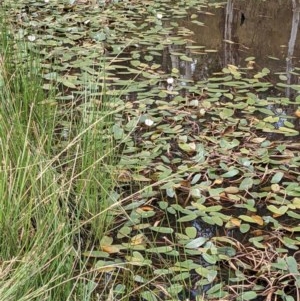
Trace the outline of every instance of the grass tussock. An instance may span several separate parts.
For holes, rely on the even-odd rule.
[[[107,105],[108,100],[103,98],[100,103],[92,105],[83,99],[78,114],[78,109],[72,108],[67,112],[69,116],[73,115],[72,110],[77,110],[76,118],[66,121],[65,117],[66,111],[61,113],[52,99],[52,92],[45,94],[42,88],[43,80],[38,56],[28,53],[26,41],[15,42],[7,25],[3,19],[1,23],[0,84],[0,224],[0,300],[12,301],[39,300],[91,300],[91,293],[95,287],[93,273],[86,270],[86,262],[81,258],[83,236],[86,244],[91,244],[102,236],[108,224],[108,208],[114,204],[110,195],[114,184],[112,176],[115,162],[115,148],[109,134],[114,109]]]

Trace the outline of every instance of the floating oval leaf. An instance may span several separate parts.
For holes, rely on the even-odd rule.
[[[170,234],[174,232],[175,231],[171,228],[165,227],[160,227],[156,226],[158,227],[150,227],[151,230],[157,232],[166,234]]]
[[[185,245],[186,249],[187,248],[195,249],[203,245],[207,240],[207,238],[203,237],[199,237],[195,239]]]
[[[242,296],[242,300],[246,300],[246,301],[255,299],[256,297],[257,299],[257,293],[253,291],[248,291],[250,292],[243,292]]]
[[[285,206],[277,207],[273,205],[269,205],[268,207],[267,205],[268,210],[269,210],[273,213],[279,216],[285,214],[287,212],[288,208],[288,206]]]
[[[146,249],[145,251],[151,253],[167,253],[171,251],[172,251],[172,247],[170,246],[164,246],[160,247],[155,247]]]
[[[252,188],[253,184],[254,183],[252,178],[244,178],[239,187],[240,190],[250,190],[248,189]]]

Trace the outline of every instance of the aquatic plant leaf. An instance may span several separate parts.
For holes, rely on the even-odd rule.
[[[240,227],[240,232],[243,233],[247,233],[250,229],[250,225],[248,224],[241,224]]]
[[[290,249],[294,250],[298,250],[300,248],[296,245],[300,245],[300,242],[298,241],[285,236],[286,237],[283,237],[282,241],[285,246]]]
[[[194,227],[187,227],[185,230],[185,232],[189,238],[195,238],[197,234],[197,229]]]
[[[218,258],[218,256],[214,255],[206,254],[208,253],[203,253],[202,256],[204,260],[208,263],[213,265],[214,264],[217,262]]]
[[[177,220],[177,222],[187,222],[195,220],[197,217],[198,216],[194,213],[192,214],[190,214],[182,217]]]
[[[238,169],[234,169],[234,168],[221,175],[222,177],[226,178],[230,178],[235,176],[239,174],[240,171]]]
[[[175,263],[175,267],[177,267],[181,268],[185,270],[190,270],[201,267],[201,265],[199,264],[194,263],[193,261],[189,259],[190,260],[186,260],[181,262],[177,262]]]
[[[258,215],[251,215],[252,220],[256,222],[258,225],[262,226],[264,225],[264,221],[262,217]]]
[[[145,291],[141,293],[141,296],[144,300],[149,301],[158,301],[158,300],[155,295],[154,292],[149,291]]]
[[[208,224],[216,225],[221,226],[219,227],[223,226],[223,221],[219,216],[215,215],[215,216],[206,217],[202,217],[203,220],[207,222],[210,218],[210,223]]]
[[[166,289],[168,293],[172,296],[177,298],[178,294],[183,290],[183,285],[179,283],[176,283],[172,284]]]
[[[211,295],[218,292],[222,289],[223,285],[222,283],[217,283],[219,284],[216,284],[212,287],[206,292],[208,295]]]
[[[189,278],[190,276],[190,272],[181,272],[181,273],[173,277],[172,280],[174,282],[178,281],[179,282],[183,281],[184,280]]]
[[[122,208],[127,211],[130,210],[134,209],[139,207],[145,203],[145,200],[140,200],[142,201],[138,201],[132,202],[133,203],[127,205]]]
[[[204,244],[207,240],[207,238],[203,237],[199,237],[191,241],[185,245],[186,248],[195,249],[196,249]]]
[[[240,215],[239,218],[244,221],[252,223],[260,224],[261,223],[261,219],[259,219],[259,216],[255,215],[254,218],[251,216],[244,215]]]
[[[289,271],[296,276],[297,275],[299,275],[298,267],[297,269],[298,264],[294,257],[290,256],[288,256],[285,260],[287,264]]]
[[[151,260],[147,259],[145,259],[141,253],[136,251],[135,250],[132,254],[132,256],[125,256],[126,260],[131,264],[133,265],[140,266],[150,265],[152,264]]]
[[[234,110],[226,108],[224,108],[220,113],[221,120],[222,119],[227,119],[229,117],[233,116],[234,112]]]
[[[126,237],[131,233],[132,229],[132,228],[127,226],[123,226],[123,227],[119,229],[117,236],[117,238],[120,238],[118,239],[125,237]]]
[[[173,250],[174,249],[170,246],[161,246],[163,247],[158,247],[148,248],[144,251],[151,253],[167,253]]]
[[[300,214],[297,213],[292,211],[287,211],[287,215],[295,219],[300,219]]]
[[[279,183],[282,179],[284,175],[284,173],[282,172],[278,172],[275,174],[274,175],[271,180],[271,183],[275,184]]]
[[[108,246],[112,244],[113,242],[113,238],[108,236],[103,236],[103,237],[100,242],[100,246]]]
[[[157,232],[166,234],[170,234],[174,232],[175,231],[171,228],[165,227],[161,227],[157,226],[155,227],[150,227],[150,230]]]
[[[124,132],[123,128],[121,127],[117,124],[115,124],[114,126],[113,124],[112,131],[113,129],[114,138],[117,140],[119,140],[123,138]]]
[[[101,248],[101,250],[110,254],[115,253],[119,253],[120,251],[120,247],[116,245],[102,245]]]
[[[96,269],[103,272],[111,272],[115,270],[116,268],[115,262],[114,261],[110,261],[98,260],[95,265],[95,269]]]
[[[256,298],[257,298],[257,293],[253,291],[249,291],[247,292],[243,292],[241,298],[243,300],[248,300],[246,301],[251,300],[252,300]]]
[[[230,187],[226,187],[224,190],[226,193],[231,194],[237,194],[240,190],[238,187],[234,186],[228,186]]]
[[[145,238],[144,234],[141,233],[136,235],[130,239],[130,245],[134,245],[132,246],[143,244],[145,242]]]
[[[289,207],[284,205],[284,206],[277,207],[273,205],[269,205],[268,207],[267,205],[268,210],[270,210],[270,211],[278,216],[285,214],[289,208],[287,208]]]
[[[109,253],[102,251],[92,251],[90,252],[83,252],[82,255],[87,257],[102,258],[107,258],[109,257]]]
[[[164,210],[168,208],[169,205],[168,202],[162,201],[160,201],[159,204],[160,209]]]
[[[253,245],[257,248],[262,249],[266,248],[266,244],[264,244],[262,243],[264,238],[262,237],[264,236],[258,236],[256,237],[251,237],[249,240],[249,242],[253,243]]]
[[[276,269],[285,270],[283,271],[288,270],[288,267],[285,259],[281,258],[277,258],[277,262],[271,264],[271,266],[275,267]]]
[[[252,178],[244,178],[241,183],[239,187],[240,190],[246,190],[246,191],[250,189],[250,187],[251,189],[254,183]]]

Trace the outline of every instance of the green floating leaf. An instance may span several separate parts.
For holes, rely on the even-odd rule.
[[[273,213],[275,213],[277,215],[281,215],[285,214],[288,210],[289,209],[288,206],[282,205],[284,206],[278,207],[277,207],[273,205],[269,205],[268,207],[267,205],[267,209]]]
[[[159,204],[160,209],[164,210],[168,208],[169,204],[169,203],[164,201],[160,201]]]
[[[119,140],[123,138],[124,134],[124,132],[123,128],[121,128],[118,124],[114,124],[112,128],[114,136],[115,141],[116,140]]]
[[[299,133],[297,130],[285,127],[279,127],[279,128],[278,130],[283,133],[288,133],[298,135],[296,134],[300,134]]]
[[[222,289],[223,285],[222,283],[219,283],[215,285],[209,289],[206,293],[208,295],[210,295],[218,292]]]
[[[277,269],[285,271],[288,270],[287,264],[285,260],[284,259],[279,257],[278,259],[277,257],[277,262],[271,264],[271,266]]]
[[[184,55],[180,56],[180,58],[181,60],[189,62],[193,62],[193,59],[185,55]]]
[[[145,58],[145,60],[149,62],[153,60],[153,56],[149,55],[147,55],[143,58]]]
[[[185,245],[186,248],[195,249],[203,245],[207,240],[208,239],[203,237],[199,237],[195,239]]]
[[[292,274],[296,281],[296,286],[299,290],[300,286],[300,274],[298,268],[298,264],[295,258],[291,256],[289,256],[286,258],[286,262],[290,273]]]
[[[258,216],[254,215],[252,218],[252,216],[244,215],[240,215],[239,218],[244,221],[257,224],[261,224],[262,218]]]
[[[49,72],[51,73],[44,74],[43,77],[44,78],[48,80],[53,80],[57,79],[58,76],[57,72]]]
[[[265,114],[268,115],[274,115],[274,112],[272,110],[264,108],[259,108],[258,111],[260,111],[260,112]]]
[[[100,246],[107,246],[112,244],[113,240],[113,238],[108,236],[103,236],[100,242]]]
[[[247,233],[250,229],[250,225],[248,224],[241,224],[239,230],[240,228],[240,232],[243,233]]]
[[[248,62],[250,61],[254,61],[255,59],[255,57],[253,56],[249,57],[248,57],[244,60]]]
[[[197,229],[194,227],[187,227],[185,230],[185,232],[189,238],[195,238],[197,234]]]
[[[226,108],[224,108],[220,113],[221,120],[222,119],[227,119],[227,118],[232,116],[234,114],[234,110]]]
[[[297,213],[293,211],[287,211],[287,215],[291,217],[296,219],[300,219],[300,214]]]
[[[150,227],[151,230],[157,232],[166,234],[170,234],[174,232],[175,231],[171,228],[165,227],[156,227],[152,226],[154,227]]]
[[[118,239],[119,237],[119,239],[127,236],[131,233],[132,229],[132,228],[127,226],[123,226],[123,227],[119,229],[117,236]]]
[[[213,225],[217,225],[221,227],[222,225],[223,227],[223,221],[219,216],[216,215],[208,217],[212,219],[211,220],[213,223]],[[204,218],[203,216],[202,220]],[[212,224],[211,222],[210,224]]]
[[[190,272],[183,272],[173,277],[172,280],[173,282],[178,281],[184,281],[182,280],[186,279],[190,278],[191,274],[190,276]]]
[[[213,265],[214,264],[218,261],[218,256],[214,255],[206,254],[208,253],[203,253],[202,256],[204,260],[208,263]]]
[[[138,60],[133,60],[129,62],[131,63],[130,64],[134,67],[137,67],[142,63]]]
[[[187,222],[195,220],[197,217],[197,215],[195,214],[190,214],[185,216],[184,216],[178,219],[177,222]]]
[[[158,300],[153,292],[149,291],[145,291],[141,293],[141,296],[144,300],[149,301],[156,301]]]
[[[282,172],[278,172],[272,177],[271,182],[272,184],[276,184],[280,182],[284,175],[284,173]]]
[[[239,187],[240,190],[246,190],[246,191],[250,189],[251,187],[252,189],[253,183],[254,183],[252,178],[244,178]]]
[[[183,285],[178,283],[173,283],[175,284],[172,284],[166,288],[167,292],[172,296],[175,298],[182,290],[183,289]]]
[[[256,236],[258,237],[253,237],[248,240],[252,243],[253,243],[253,244],[256,248],[265,249],[266,247],[266,245],[262,243],[260,242],[262,242],[264,238],[261,236]]]
[[[109,253],[101,251],[92,251],[90,252],[86,252],[82,253],[84,257],[85,256],[88,257],[103,258],[107,258],[109,257]]]
[[[71,88],[75,89],[76,87],[76,85],[74,83],[67,79],[63,78],[62,78],[57,81],[63,84],[63,85],[69,88]]]
[[[285,259],[289,270],[291,274],[298,275],[299,275],[299,272],[297,266],[298,264],[294,257],[290,256],[289,256]]]
[[[167,253],[171,251],[172,251],[172,247],[170,246],[164,246],[160,247],[156,247],[147,249],[144,251],[151,253]]]
[[[300,248],[296,245],[299,245],[300,244],[299,241],[291,239],[290,238],[285,236],[282,241],[284,245],[290,249],[297,250]]]
[[[239,174],[239,170],[237,169],[232,169],[221,175],[223,178],[230,178],[235,176]]]
[[[247,300],[245,301],[250,300],[257,298],[257,293],[253,291],[248,291],[250,292],[243,292],[241,297],[242,299],[243,300]]]

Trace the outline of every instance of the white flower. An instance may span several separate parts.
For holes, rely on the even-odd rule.
[[[174,83],[174,79],[171,77],[167,79],[167,83],[170,85],[172,85]]]
[[[154,123],[154,121],[150,119],[146,119],[144,123],[145,123],[145,125],[149,126],[149,127],[153,125]]]
[[[194,99],[190,101],[188,105],[191,106],[195,106],[196,108],[199,104],[199,103],[198,99]]]
[[[204,116],[206,112],[207,111],[203,108],[202,107],[199,111],[200,116]]]
[[[32,42],[36,40],[36,37],[33,35],[29,35],[28,38],[28,40]]]
[[[158,18],[156,19],[162,19],[163,15],[161,13],[157,13],[156,17]]]
[[[49,3],[49,0],[44,0],[45,3]]]

